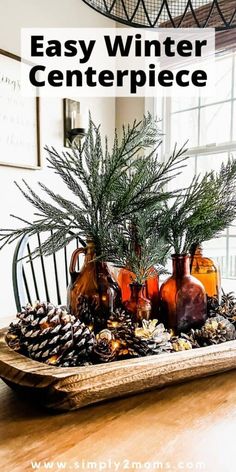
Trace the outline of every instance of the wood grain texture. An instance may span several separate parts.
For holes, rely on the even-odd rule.
[[[142,463],[156,461],[171,464],[171,467],[158,469],[173,472],[181,471],[186,472],[200,470],[207,472],[235,472],[236,403],[236,371],[218,375],[126,398],[87,407],[76,411],[58,414],[53,414],[48,410],[42,408],[34,402],[26,401],[9,388],[0,380],[0,456],[1,472],[33,472],[31,462],[41,463],[41,471],[46,470],[43,465],[44,461],[56,462],[51,470],[58,472],[56,461],[65,463],[65,472],[76,470],[73,465],[79,461],[94,461],[103,463],[110,460],[122,463],[118,472],[128,471],[124,461],[138,461]],[[115,472],[115,467],[107,468],[102,472]],[[193,466],[200,462],[204,464],[202,469]],[[144,471],[148,468],[142,467],[134,470]],[[181,469],[176,468],[181,460]],[[87,466],[84,471],[92,471]]]
[[[236,340],[216,346],[181,352],[115,362],[104,365],[95,365],[86,367],[68,368],[59,368],[46,365],[25,357],[10,349],[5,340],[6,330],[0,330],[0,377],[13,388],[35,397],[46,407],[59,410],[71,410],[102,401],[158,388],[171,384],[185,381],[233,369],[236,367]]]

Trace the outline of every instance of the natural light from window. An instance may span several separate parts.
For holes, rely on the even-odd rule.
[[[175,144],[179,147],[188,140],[188,153],[190,157],[181,177],[177,179],[177,186],[180,187],[190,182],[195,173],[204,173],[213,169],[218,171],[222,162],[226,162],[229,156],[236,156],[236,53],[218,56],[216,60],[216,72],[217,82],[214,97],[205,98],[176,98],[156,99],[154,112],[161,120],[164,134],[163,151],[163,156],[168,155]],[[233,288],[230,279],[236,279],[236,223],[219,237],[204,244],[205,254],[214,259],[220,264],[222,276],[228,288]]]

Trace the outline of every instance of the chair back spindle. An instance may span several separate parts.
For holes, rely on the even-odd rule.
[[[41,250],[39,257],[33,258],[33,251],[35,247],[41,248],[42,244],[48,237],[48,233],[38,234],[30,237],[24,236],[17,244],[14,254],[12,268],[12,274],[14,294],[17,311],[20,311],[22,307],[28,303],[32,304],[37,300],[50,302],[61,305],[66,303],[67,288],[69,283],[69,261],[74,250],[80,246],[80,244],[77,238],[61,250],[49,256],[44,256]],[[78,259],[77,270],[79,270],[82,261]]]

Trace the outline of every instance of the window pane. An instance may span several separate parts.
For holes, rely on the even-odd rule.
[[[236,277],[236,238],[232,237],[229,237],[229,252],[228,271],[228,277]]]
[[[193,108],[198,106],[198,98],[196,97],[187,97],[183,98],[177,97],[173,97],[171,101],[171,109],[172,113],[177,111],[186,110],[190,108]]]
[[[156,108],[155,113],[158,120],[162,120],[163,118],[163,98],[161,97],[157,97],[156,102]]]
[[[236,99],[236,52],[234,55],[234,96]]]
[[[197,171],[197,174],[201,173],[202,174],[213,170],[217,172],[219,171],[222,163],[226,163],[228,160],[228,153],[221,153],[219,154],[215,154],[198,156],[197,159],[197,163],[196,167]]]
[[[170,130],[170,137],[171,149],[175,143],[179,146],[188,140],[187,146],[190,148],[201,146],[206,154],[194,156],[189,159],[187,167],[183,170],[183,174],[169,184],[169,189],[175,189],[185,187],[189,185],[195,173],[203,174],[212,170],[219,171],[222,162],[226,163],[228,159],[229,153],[227,149],[223,152],[209,155],[207,146],[214,144],[230,143],[232,140],[236,142],[236,54],[216,58],[216,86],[211,96],[199,99],[186,97],[186,99],[175,97],[171,98],[171,115],[166,117],[169,121],[167,126]],[[204,253],[219,263],[223,279],[230,277],[236,279],[236,220],[233,225],[227,230],[221,233],[220,237],[204,243]],[[234,84],[232,83],[233,75],[233,66],[234,68]],[[232,121],[232,105],[233,107],[233,124]],[[232,96],[234,96],[234,101],[232,102]],[[222,145],[220,149],[225,149]],[[197,150],[193,152],[197,155]]]
[[[236,221],[234,221],[230,227],[229,230],[229,235],[231,235],[236,236]]]
[[[215,143],[222,143],[230,140],[230,132],[231,112],[230,103],[223,103],[223,104],[208,106],[200,109],[200,145],[205,145]]]
[[[181,174],[179,175],[171,181],[168,185],[168,190],[174,190],[181,189],[181,188],[189,186],[195,174],[195,157],[190,157],[192,158],[188,158],[185,162],[185,166],[182,170]]]
[[[233,138],[232,136],[233,141],[236,141],[236,101],[234,101],[233,116]],[[236,86],[235,87],[236,89]]]
[[[197,146],[198,136],[198,110],[197,109],[189,111],[174,114],[172,115],[171,120],[171,143],[173,147],[176,142],[179,146],[184,144],[184,142],[188,141],[187,146],[189,148]]]
[[[231,98],[232,78],[232,68],[233,60],[232,55],[216,59],[215,67],[216,85],[212,92],[212,96],[208,97],[203,97],[201,100],[201,104],[208,104],[226,100]]]
[[[209,257],[219,264],[221,271],[221,275],[224,277],[228,276],[227,275],[227,259],[226,252],[227,238],[225,237],[221,237],[210,241],[205,242],[203,245],[204,249],[204,253],[206,257]]]
[[[227,163],[228,159],[228,153],[219,153],[221,154],[216,154],[197,156],[196,166],[197,174],[203,174],[212,170],[216,171],[217,172],[219,171],[222,163]],[[227,234],[226,233],[226,229],[223,233],[222,231],[222,236]],[[209,241],[209,246],[213,245],[212,244],[212,240],[210,243]]]

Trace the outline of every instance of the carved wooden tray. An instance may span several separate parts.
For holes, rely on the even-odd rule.
[[[169,354],[164,354],[128,360],[119,361],[106,364],[72,368],[61,368],[49,366],[30,359],[10,349],[5,340],[6,329],[1,329],[0,334],[0,377],[11,387],[28,394],[46,407],[59,410],[73,410],[93,403],[155,389],[175,383],[182,382],[230,370],[236,368],[236,341],[227,342],[219,345],[201,348]]]

